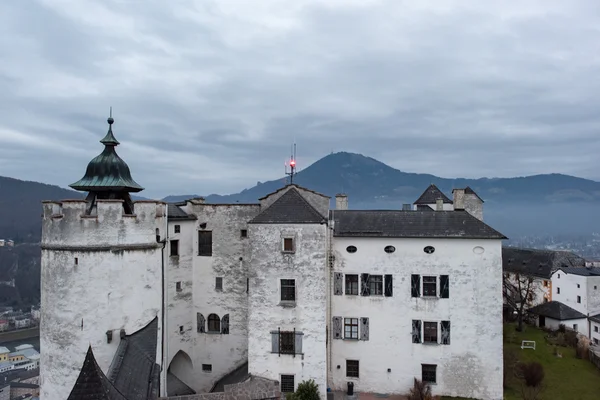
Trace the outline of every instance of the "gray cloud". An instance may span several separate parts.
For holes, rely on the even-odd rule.
[[[509,176],[559,172],[600,180],[600,144],[598,27],[600,23],[600,5],[594,0],[569,1],[487,2],[476,1],[318,0],[240,2],[232,0],[162,2],[133,0],[30,0],[0,4],[0,175],[66,185],[80,178],[88,161],[103,149],[98,141],[105,134],[108,107],[113,105],[119,154],[128,162],[137,181],[148,189],[143,194],[155,197],[178,193],[231,193],[252,185],[257,181],[279,178],[293,139],[298,143],[300,168],[334,151],[356,151],[403,170],[452,177]]]

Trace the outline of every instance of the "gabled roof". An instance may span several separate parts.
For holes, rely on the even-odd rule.
[[[198,218],[194,215],[189,215],[178,206],[185,205],[185,203],[168,203],[168,221],[175,220],[195,220]]]
[[[129,400],[146,400],[158,397],[158,389],[160,368],[156,362],[156,351],[158,340],[157,336],[158,332],[158,317],[155,317],[150,323],[133,334],[125,336],[120,342],[108,372],[108,377],[111,383]]]
[[[438,199],[442,199],[444,203],[449,204],[453,204],[452,200],[450,200],[435,184],[431,184],[423,193],[413,204],[436,204]]]
[[[411,211],[389,210],[335,210],[330,212],[330,218],[334,218],[334,236],[341,237],[383,237],[426,238],[451,238],[474,239],[506,239],[506,237],[483,222],[464,211]]]
[[[329,199],[330,197],[326,195],[307,188],[294,184],[287,184],[287,185],[281,188],[262,197],[258,199],[259,201],[267,198],[284,190],[285,190],[290,187],[299,188],[299,189],[307,191]]]
[[[67,400],[127,400],[109,381],[96,362],[91,346],[88,349],[82,368],[75,384]]]
[[[582,276],[600,276],[600,267],[561,267],[560,270],[568,274],[572,274]]]
[[[584,267],[585,263],[584,259],[571,252],[540,249],[530,249],[511,247],[503,247],[502,252],[503,270],[511,272],[534,276],[546,279],[550,279],[553,272],[564,266]]]
[[[299,192],[295,187],[291,188],[248,223],[255,224],[318,224],[326,220]]]
[[[540,304],[540,305],[530,308],[529,312],[542,316],[552,318],[561,321],[575,319],[587,318],[586,315],[558,301],[551,301],[549,302]]]

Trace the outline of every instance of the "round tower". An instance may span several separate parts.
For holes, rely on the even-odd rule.
[[[112,132],[113,120],[111,116],[107,135],[100,142],[105,146],[103,152],[89,162],[84,178],[69,186],[76,190],[87,192],[85,200],[46,201],[43,205],[41,276],[40,376],[41,396],[44,400],[63,400],[67,398],[80,372],[87,350],[90,346],[102,371],[107,374],[122,335],[130,334],[145,326],[158,315],[159,337],[161,337],[163,288],[162,271],[162,254],[163,244],[160,239],[166,231],[166,204],[160,201],[132,201],[130,194],[144,190],[133,180],[128,166],[117,154],[115,149],[119,144]],[[161,346],[157,342],[157,360],[162,358]]]

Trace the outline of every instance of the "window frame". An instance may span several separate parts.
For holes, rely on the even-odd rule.
[[[220,291],[224,290],[223,289],[223,277],[216,277],[215,280],[215,290]]]
[[[434,275],[423,275],[422,277],[421,275],[422,292],[421,297],[438,297],[438,281],[439,277]],[[433,290],[434,294],[431,294],[431,285],[433,285]],[[426,284],[430,287],[426,290]],[[427,283],[426,280],[430,280]]]
[[[355,318],[351,317],[347,318],[345,316],[344,321],[344,334],[343,338],[345,339],[352,340],[359,340],[359,318]],[[350,328],[350,336],[347,335],[348,332],[348,328]],[[354,330],[355,327],[355,332]]]
[[[343,292],[347,295],[358,296],[359,294],[359,285],[360,287],[359,278],[359,274],[345,274],[344,284],[345,286],[345,292]],[[353,278],[354,276],[355,280],[353,280],[349,278]],[[347,284],[350,283],[350,286]]]
[[[423,339],[422,344],[439,344],[439,323],[436,321],[423,321]],[[434,332],[436,336],[432,336],[432,332]],[[428,328],[429,325],[429,330]]]
[[[209,230],[205,230],[199,229],[198,232],[198,244],[197,255],[204,257],[212,257],[213,249],[213,231]],[[201,236],[209,236],[210,238],[209,244],[206,242],[209,240],[201,240]],[[210,251],[207,249],[210,243]]]
[[[384,294],[384,280],[383,275],[375,275],[369,274],[369,280],[368,284],[369,290],[369,295],[372,296],[383,296]],[[378,279],[380,281],[375,281],[374,278]]]
[[[212,371],[212,364],[202,364],[202,372],[209,373],[213,372]]]
[[[219,316],[215,313],[212,313],[208,315],[207,320],[207,326],[206,333],[216,334],[217,333],[221,333],[221,320]],[[211,319],[212,321],[212,328],[215,328],[215,325],[218,321],[218,324],[215,329],[211,329]],[[216,317],[216,321],[215,318],[211,318],[212,316]]]
[[[346,359],[346,378],[352,378],[359,379],[360,377],[360,364],[359,360],[354,360]]]
[[[241,229],[240,232],[240,237],[243,238],[247,238],[248,236],[248,230],[246,229]]]
[[[295,238],[292,236],[285,236],[282,238],[281,251],[284,253],[290,254],[295,253]],[[288,243],[288,240],[291,245],[290,249],[286,249],[286,243]]]
[[[169,251],[170,257],[178,257],[179,255],[179,240],[175,239],[171,240],[170,239],[169,248],[170,249]]]
[[[176,292],[181,292],[183,290],[182,281],[177,281],[176,284]]]
[[[580,295],[578,295],[577,298],[577,303],[580,304],[581,304],[581,301],[582,299]]]
[[[295,345],[296,335],[295,331],[279,331],[279,354],[294,355],[296,354],[296,347]]]
[[[179,224],[175,224],[177,225],[174,225],[174,232],[175,234],[180,233],[181,233],[181,226]]]
[[[283,393],[294,393],[295,391],[295,375],[293,374],[280,374],[280,392]],[[287,390],[283,390],[285,389],[289,389],[290,388],[290,384],[289,380],[291,377],[291,385],[292,389],[291,391]],[[287,383],[283,381],[288,380]]]
[[[436,384],[437,382],[437,364],[421,364],[422,368],[421,377],[422,382],[425,382],[431,384]],[[427,376],[427,375],[431,376],[432,373],[433,375],[433,380],[429,380]]]
[[[280,301],[286,303],[295,303],[297,298],[296,293],[297,288],[296,283],[296,278],[289,278],[283,279],[283,278],[279,280],[280,288]],[[290,296],[290,289],[293,288],[293,296]],[[286,298],[291,297],[293,298]]]

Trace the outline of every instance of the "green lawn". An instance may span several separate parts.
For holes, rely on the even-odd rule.
[[[513,324],[505,324],[506,333],[515,332],[514,343],[505,343],[505,350],[514,349],[521,361],[526,362],[536,361],[543,365],[545,374],[544,383],[545,387],[541,397],[545,400],[600,400],[600,371],[590,361],[575,358],[575,349],[564,347],[558,348],[563,358],[556,357],[553,352],[553,346],[546,344],[543,331],[534,327],[524,326],[524,332],[516,332]],[[508,386],[505,390],[504,395],[505,400],[521,400],[520,388],[521,381],[511,376]],[[536,350],[528,349],[521,350],[520,346],[521,340],[536,340]],[[450,400],[451,398],[442,397],[442,400]],[[451,400],[460,400],[455,397]]]

